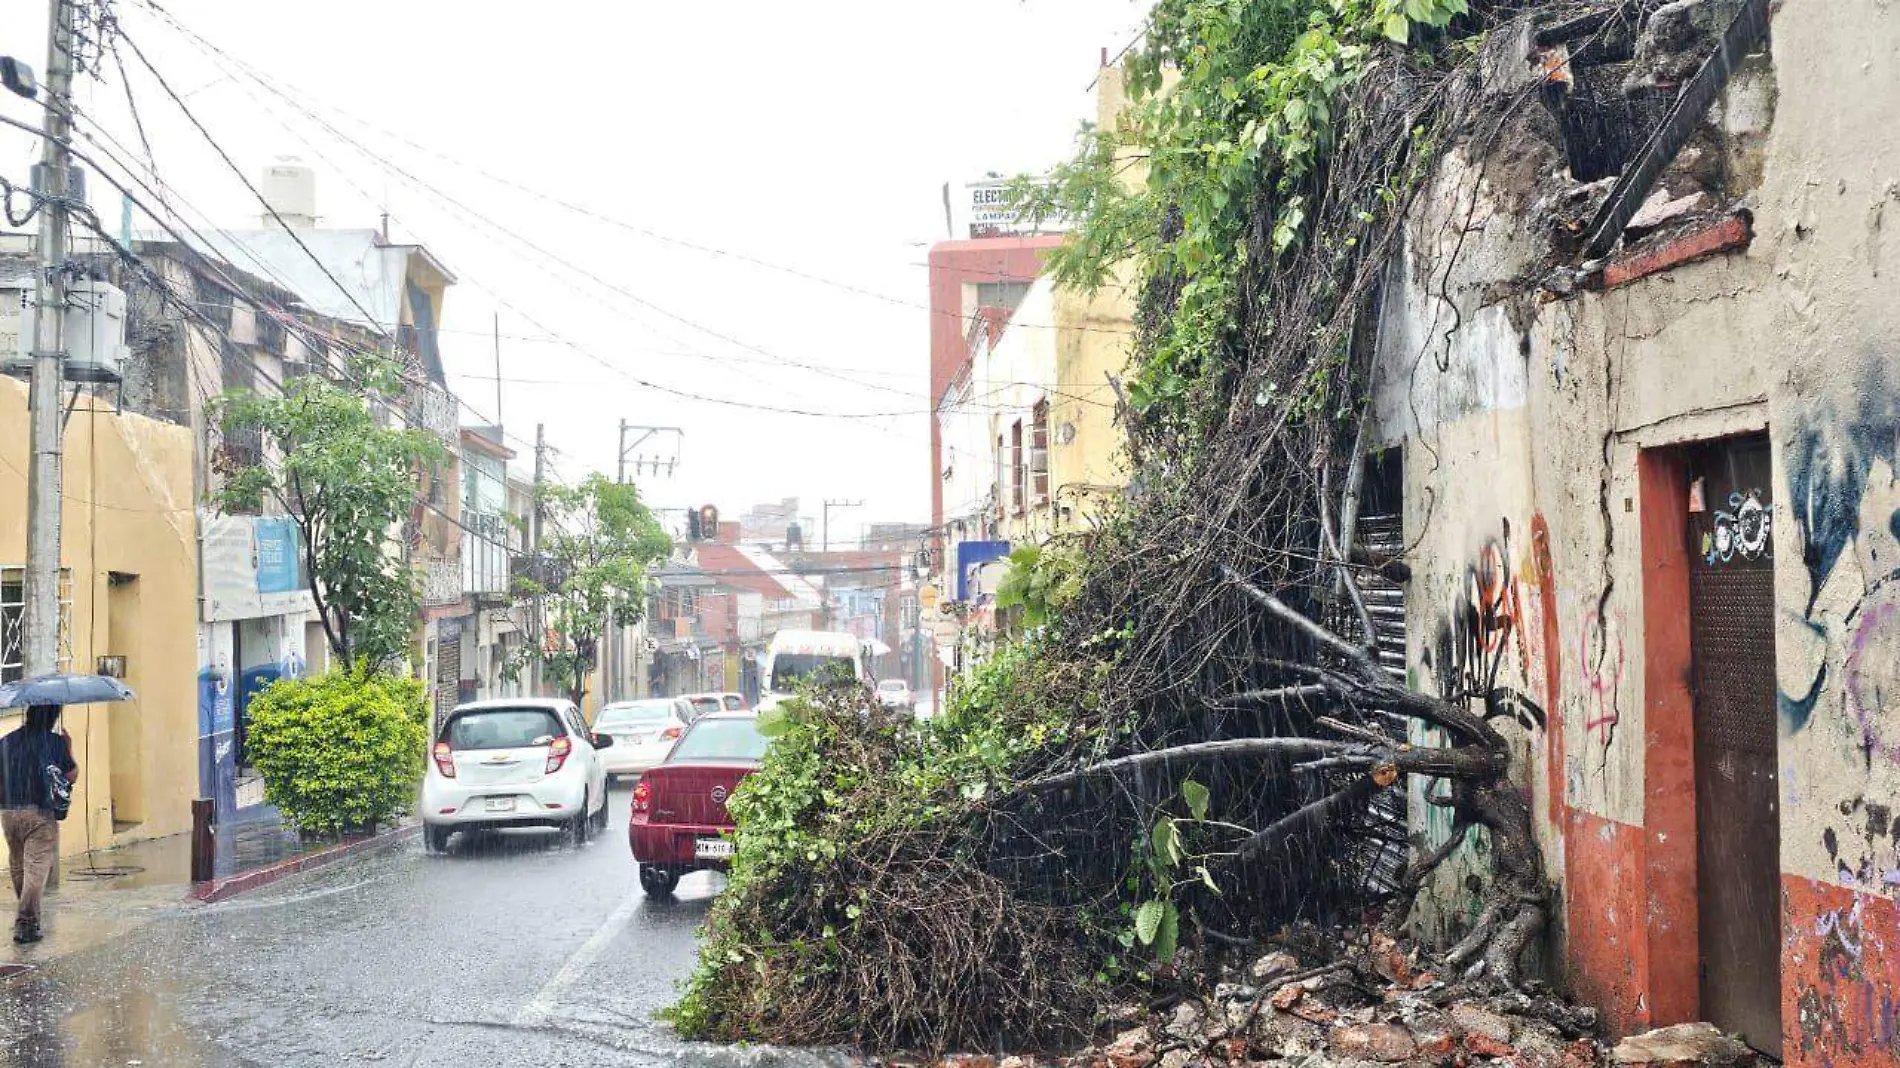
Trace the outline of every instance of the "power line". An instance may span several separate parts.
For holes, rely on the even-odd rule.
[[[423,153],[573,213],[664,243],[717,257],[730,259],[898,306],[912,308],[968,322],[974,318],[957,311],[936,308],[747,254],[668,235],[603,213],[413,141],[329,103],[326,108],[341,117]],[[154,0],[143,0],[144,4],[166,21],[175,31],[195,42],[201,49],[243,69],[254,80],[288,101],[292,98],[283,90],[275,87],[241,59],[231,55],[186,25]],[[1022,324],[1031,329],[1064,329],[1132,336],[1135,330],[1081,325],[1065,327],[1054,324]],[[954,270],[958,268],[924,264],[932,270]],[[313,95],[299,90],[298,95],[313,100]],[[999,281],[1007,277],[997,272]],[[1021,280],[1008,275],[1007,280]]]

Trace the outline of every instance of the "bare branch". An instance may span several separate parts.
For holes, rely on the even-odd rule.
[[[1362,628],[1364,647],[1376,657],[1377,633],[1368,607],[1353,575],[1345,553],[1335,533],[1331,510],[1330,485],[1330,465],[1322,460],[1320,495],[1317,509],[1324,543],[1334,561],[1338,582],[1348,594]]]
[[[1017,789],[1017,793],[1040,792],[1091,778],[1116,775],[1153,766],[1197,763],[1237,756],[1320,756],[1337,754],[1349,748],[1342,743],[1304,738],[1242,738],[1195,743],[1150,751],[1105,761],[1070,772],[1048,776],[1027,783]]]
[[[1243,865],[1275,848],[1293,836],[1310,832],[1339,819],[1352,810],[1363,807],[1376,785],[1370,777],[1361,777],[1344,788],[1299,809],[1258,832],[1242,844],[1233,857],[1223,863],[1223,867]]]
[[[1367,670],[1377,670],[1376,665],[1365,650],[1345,640],[1242,577],[1230,566],[1223,564],[1221,570],[1226,578],[1237,586],[1255,602],[1317,643],[1332,649]]]
[[[1222,698],[1219,703],[1219,707],[1248,706],[1294,701],[1302,702],[1327,696],[1334,691],[1330,686],[1316,684],[1306,684],[1267,689],[1245,691]]]

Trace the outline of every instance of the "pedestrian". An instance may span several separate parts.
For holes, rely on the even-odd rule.
[[[23,726],[0,739],[0,827],[7,843],[11,883],[18,902],[13,942],[26,945],[41,940],[41,898],[58,862],[58,822],[70,800],[70,785],[76,778],[77,766],[72,755],[70,739],[56,729],[61,709],[59,705],[35,705],[28,708]],[[49,773],[58,770],[58,781]]]

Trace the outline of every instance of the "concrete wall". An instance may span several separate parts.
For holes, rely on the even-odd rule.
[[[1900,26],[1877,0],[1787,0],[1774,12],[1771,62],[1746,65],[1712,116],[1723,137],[1749,154],[1730,193],[1753,218],[1751,243],[1608,289],[1556,300],[1535,291],[1548,224],[1517,175],[1560,169],[1556,155],[1513,144],[1513,165],[1484,169],[1454,152],[1421,198],[1387,282],[1374,373],[1379,445],[1403,448],[1407,537],[1418,539],[1408,597],[1408,661],[1414,685],[1444,693],[1465,673],[1497,663],[1499,682],[1531,697],[1545,721],[1514,729],[1514,768],[1530,794],[1559,906],[1551,967],[1622,1031],[1699,1016],[1692,714],[1667,537],[1686,503],[1656,479],[1669,447],[1765,429],[1773,443],[1772,552],[1774,563],[1784,1052],[1790,1064],[1869,1065],[1900,1061],[1900,865],[1892,807],[1900,793],[1900,382],[1900,245],[1890,235],[1900,204],[1900,142],[1874,134],[1899,101]],[[1487,865],[1480,842],[1440,879],[1424,932],[1448,936],[1471,916],[1460,875]]]
[[[89,411],[83,400],[66,428],[62,512],[62,564],[72,575],[70,622],[72,670],[92,671],[99,655],[123,654],[138,700],[120,705],[68,708],[63,718],[81,768],[72,813],[62,826],[61,850],[64,855],[190,830],[190,800],[198,794],[196,684],[197,532],[193,509],[193,444],[190,429],[142,417]],[[0,530],[0,563],[24,564],[27,445],[24,433],[0,435]],[[18,379],[0,378],[0,428],[27,426],[26,389]],[[0,733],[16,728],[19,714],[0,711]]]

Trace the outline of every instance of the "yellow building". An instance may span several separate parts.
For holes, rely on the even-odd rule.
[[[194,500],[192,431],[187,427],[132,414],[115,414],[106,399],[82,397],[66,427],[62,509],[61,668],[94,672],[103,657],[124,657],[125,680],[139,695],[134,702],[67,708],[63,721],[80,767],[71,814],[61,827],[61,853],[71,854],[190,830],[190,801],[199,794],[197,668],[198,545]],[[25,553],[28,452],[26,386],[19,378],[0,378],[0,472],[0,674],[18,678]],[[20,710],[0,710],[0,733],[17,728]]]

